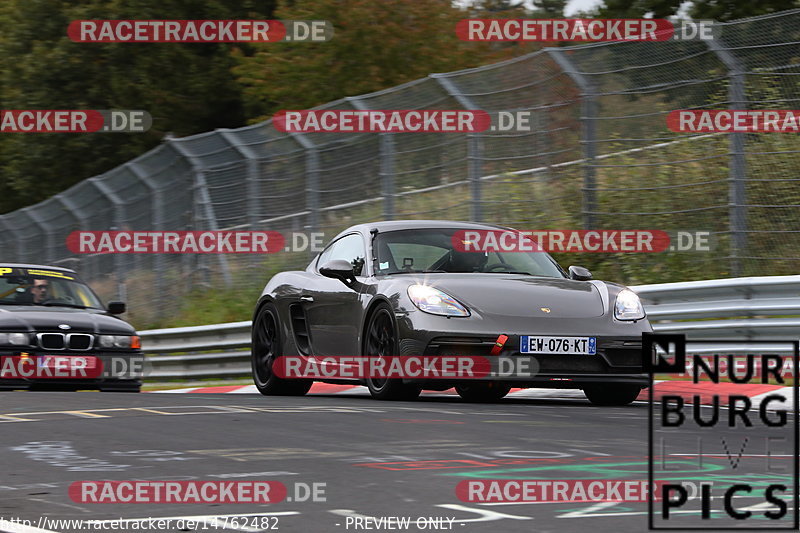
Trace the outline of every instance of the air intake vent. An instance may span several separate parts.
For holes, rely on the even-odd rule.
[[[303,307],[298,304],[294,304],[289,307],[295,343],[299,351],[304,355],[310,355],[310,341],[305,313]]]

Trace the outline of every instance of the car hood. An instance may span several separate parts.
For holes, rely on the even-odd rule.
[[[455,274],[429,275],[426,280],[427,284],[445,292],[484,316],[491,315],[546,318],[586,318],[603,316],[605,310],[600,292],[592,282],[553,278],[543,278],[511,274],[474,273],[474,274]]]
[[[134,334],[134,330],[130,325],[118,318],[106,315],[101,311],[52,307],[45,310],[40,307],[14,306],[0,306],[0,331],[61,331],[70,333],[119,334]],[[70,329],[60,329],[59,325],[69,325]]]

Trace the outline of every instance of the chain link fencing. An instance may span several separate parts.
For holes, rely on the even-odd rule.
[[[75,230],[269,230],[283,232],[324,232],[326,240],[351,224],[382,219],[443,219],[484,221],[526,229],[650,229],[711,232],[710,251],[621,254],[554,254],[561,264],[582,264],[596,270],[596,276],[624,283],[650,283],[761,274],[793,274],[800,256],[800,145],[797,134],[771,133],[690,134],[669,131],[665,116],[674,109],[796,109],[800,92],[800,9],[718,25],[718,38],[710,41],[624,42],[548,48],[504,62],[470,70],[439,74],[375,93],[337,100],[318,109],[473,109],[532,112],[532,131],[465,133],[280,133],[269,121],[238,129],[222,129],[185,138],[166,138],[159,147],[107,173],[86,180],[41,203],[0,216],[0,247],[4,261],[52,264],[73,267],[105,298],[128,301],[130,321],[141,327],[158,326],[185,306],[192,290],[211,298],[251,291],[253,301],[272,272],[306,266],[313,253],[283,252],[267,255],[115,254],[74,254],[66,248],[66,237]]]

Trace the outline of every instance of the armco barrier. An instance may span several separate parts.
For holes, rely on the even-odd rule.
[[[720,349],[712,343],[702,343],[704,339],[755,341],[798,339],[800,335],[800,276],[768,276],[634,286],[630,288],[639,294],[656,331],[664,333],[685,333],[689,339],[701,342],[698,351],[716,351]],[[241,377],[250,375],[250,321],[141,331],[143,347],[153,368],[149,380]],[[759,344],[747,344],[750,350],[757,349]]]

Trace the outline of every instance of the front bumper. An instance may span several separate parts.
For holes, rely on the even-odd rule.
[[[101,365],[85,370],[76,370],[73,366],[62,372],[55,371],[35,370],[33,366],[19,366],[20,352],[0,352],[0,390],[68,389],[73,390],[86,389],[109,390],[131,390],[138,389],[146,372],[146,358],[140,351],[132,352],[112,352],[102,353],[80,352],[68,352],[62,353],[35,351],[28,351],[26,357],[36,366],[45,356],[55,356],[59,358],[96,358],[95,364]],[[6,362],[7,357],[12,358],[12,362]]]
[[[634,384],[644,388],[649,385],[649,375],[644,370],[641,333],[652,331],[646,319],[637,323],[611,324],[598,320],[554,319],[531,321],[530,325],[512,324],[492,324],[494,331],[475,331],[469,320],[450,319],[417,313],[410,313],[398,317],[400,332],[400,355],[444,356],[449,355],[482,356],[491,360],[498,356],[489,354],[500,334],[509,336],[499,356],[511,358],[528,358],[532,360],[531,371],[523,375],[495,377],[490,380],[512,383],[515,387],[580,388],[590,384],[603,383]],[[593,355],[541,354],[531,355],[520,353],[520,336],[533,334],[560,336],[591,336],[597,338],[597,353]],[[464,383],[464,381],[405,379],[404,383],[417,384],[441,390]],[[509,326],[518,328],[509,332]],[[424,327],[433,325],[439,328]],[[480,381],[472,379],[469,383]]]

